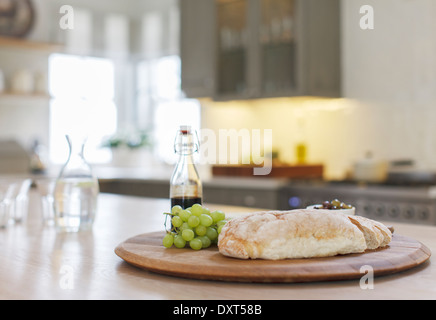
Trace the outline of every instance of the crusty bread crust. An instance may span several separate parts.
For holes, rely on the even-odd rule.
[[[371,220],[360,216],[350,216],[349,218],[351,222],[357,226],[364,235],[367,245],[367,249],[375,249],[379,247],[384,240],[384,236],[380,229],[379,229],[373,224]]]
[[[371,225],[371,220],[357,218],[351,221],[351,217],[331,210],[315,209],[299,209],[287,211],[264,211],[246,215],[229,221],[223,228],[219,236],[218,242],[219,252],[224,255],[242,259],[267,259],[274,260],[292,258],[304,258],[334,256],[339,254],[360,253],[369,248],[373,249],[388,244],[392,233],[380,223]]]

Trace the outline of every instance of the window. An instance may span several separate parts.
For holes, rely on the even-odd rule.
[[[100,148],[101,141],[104,137],[115,133],[117,126],[117,112],[114,100],[114,66],[111,60],[102,58],[86,57],[62,54],[52,54],[49,60],[49,90],[52,97],[50,105],[50,160],[54,163],[64,163],[68,154],[68,146],[64,134],[87,135],[86,158],[90,163],[103,163],[111,161],[111,154],[109,150]]]
[[[173,147],[175,136],[180,125],[189,125],[198,131],[200,127],[201,115],[200,103],[196,100],[185,98],[181,89],[181,66],[180,57],[175,55],[148,60],[141,62],[138,66],[138,119],[152,119],[152,123],[148,124],[153,127],[154,139],[154,146],[155,154],[158,159],[170,164],[174,163],[176,159]]]
[[[155,115],[155,130],[154,132],[157,138],[156,149],[157,156],[166,163],[173,164],[177,159],[174,153],[174,142],[179,125],[189,125],[198,132],[200,125],[200,107],[198,101],[187,99],[177,101],[173,101],[160,103],[157,107]]]

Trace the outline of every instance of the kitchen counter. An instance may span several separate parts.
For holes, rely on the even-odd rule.
[[[284,178],[248,177],[214,177],[204,169],[200,174],[203,186],[203,197],[204,201],[220,204],[228,204],[236,206],[279,209],[279,202],[280,190],[289,184],[289,180]],[[172,168],[157,167],[155,172],[151,172],[145,168],[141,169],[129,168],[99,168],[96,171],[100,184],[100,188],[102,192],[156,198],[168,198]]]
[[[295,284],[262,284],[238,283],[192,280],[157,274],[136,268],[126,263],[114,253],[114,248],[126,239],[142,233],[163,230],[164,217],[162,212],[168,209],[169,203],[168,199],[153,199],[120,195],[100,194],[98,215],[92,232],[72,234],[57,234],[52,227],[42,226],[38,195],[33,190],[31,194],[29,216],[26,222],[0,230],[0,299],[156,299],[161,300],[196,299],[256,299],[260,300],[271,299],[275,300],[288,299],[436,299],[436,265],[428,261],[419,267],[393,275],[374,278],[374,289],[361,289],[357,280]],[[436,253],[436,227],[393,223],[396,233],[417,239]],[[230,216],[256,209],[221,206]],[[211,209],[218,207],[210,204]]]
[[[171,166],[164,167],[159,165],[155,170],[151,171],[146,168],[126,168],[104,167],[98,167],[94,169],[100,181],[127,181],[132,182],[137,181],[141,182],[164,183],[168,185],[174,168]],[[264,188],[273,189],[281,187],[289,183],[289,179],[285,178],[247,177],[234,177],[228,176],[224,177],[218,176],[214,176],[205,168],[200,168],[199,172],[203,185],[210,186],[244,188]]]

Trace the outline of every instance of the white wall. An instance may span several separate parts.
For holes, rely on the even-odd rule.
[[[344,97],[358,99],[361,106],[355,116],[358,120],[355,129],[362,133],[354,143],[361,144],[372,144],[375,152],[381,157],[389,158],[404,157],[415,159],[420,167],[436,169],[436,18],[436,2],[432,0],[385,0],[381,1],[369,0],[342,0],[343,78]],[[362,5],[373,5],[375,26],[373,30],[362,30],[359,25],[361,15],[359,10]]]
[[[390,103],[427,103],[435,98],[436,78],[436,42],[434,38],[436,34],[436,2],[432,0],[386,0],[382,1],[368,0],[342,0],[343,57],[344,75],[343,87],[346,96],[359,99]],[[360,16],[359,9],[364,4],[373,5],[375,26],[373,30],[362,30],[359,25]]]

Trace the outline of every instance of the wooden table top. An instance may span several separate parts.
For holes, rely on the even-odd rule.
[[[92,232],[72,234],[57,234],[53,227],[43,226],[38,195],[32,191],[30,199],[29,214],[26,222],[0,229],[0,299],[141,299],[174,300],[183,299],[192,300],[211,299],[215,300],[228,299],[254,300],[309,299],[436,299],[436,265],[431,263],[432,258],[421,266],[397,274],[374,278],[373,289],[362,289],[358,280],[284,284],[262,284],[193,280],[157,274],[133,267],[118,257],[114,252],[116,246],[127,239],[140,234],[163,230],[164,217],[162,213],[169,207],[169,200],[144,198],[104,194],[100,194],[98,214]],[[436,252],[436,227],[409,224],[389,223],[395,227],[395,232],[418,240],[427,246],[432,252]],[[226,213],[249,212],[246,208],[220,206]],[[219,207],[210,205],[211,210]]]

